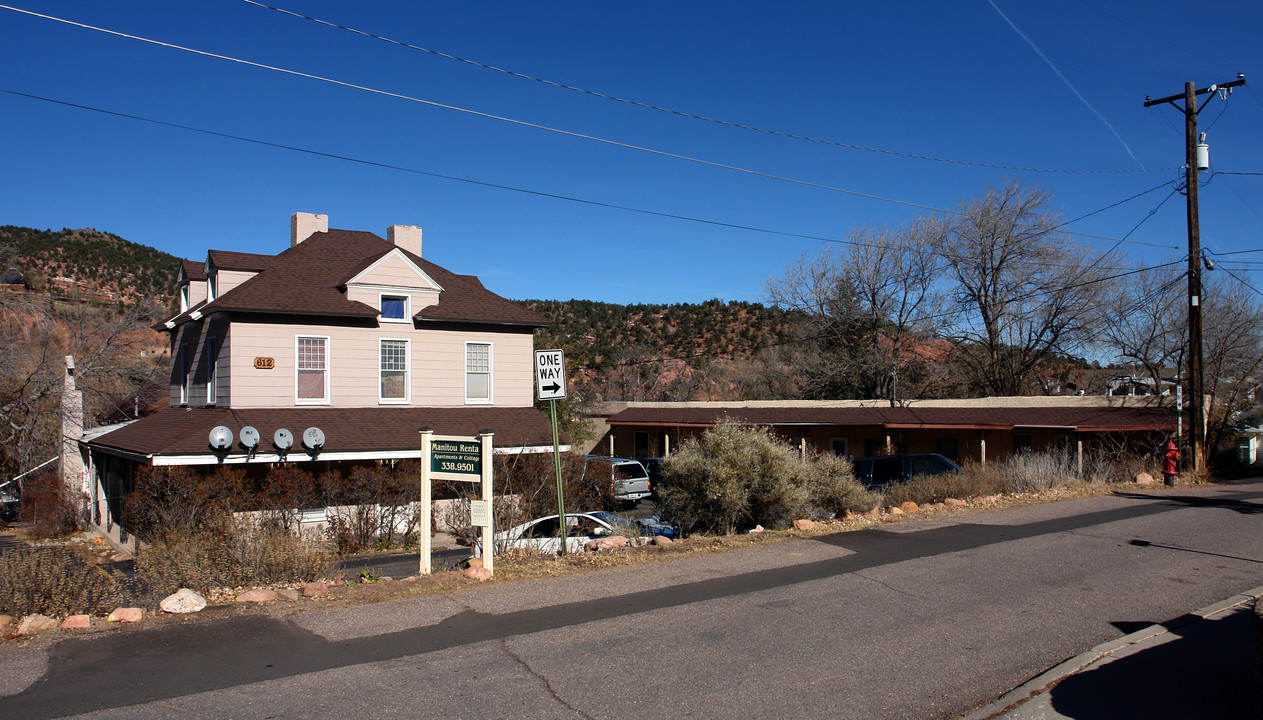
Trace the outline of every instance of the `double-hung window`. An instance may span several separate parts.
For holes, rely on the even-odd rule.
[[[492,403],[492,347],[491,343],[467,342],[465,346],[466,352],[466,403]]]
[[[296,401],[300,404],[328,404],[329,398],[328,337],[298,336],[296,344],[297,366],[296,389]]]
[[[405,404],[409,402],[409,380],[408,376],[409,358],[409,340],[381,339],[379,347],[379,370],[380,374],[379,391],[379,402]]]
[[[217,354],[218,350],[217,339],[213,336],[207,339],[205,346],[207,375],[206,382],[206,405],[215,405],[217,401]]]

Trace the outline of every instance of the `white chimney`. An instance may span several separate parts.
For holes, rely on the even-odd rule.
[[[309,238],[313,233],[328,232],[328,216],[323,214],[301,213],[291,215],[291,248]]]
[[[387,234],[387,240],[398,247],[419,257],[422,253],[422,227],[407,225],[393,225],[388,227]]]

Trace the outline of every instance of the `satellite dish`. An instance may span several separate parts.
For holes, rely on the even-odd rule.
[[[240,432],[240,438],[242,445],[251,450],[257,447],[260,441],[260,435],[257,429],[252,426],[244,426]]]
[[[212,448],[218,451],[227,451],[231,448],[233,440],[233,433],[228,427],[222,426],[216,426],[210,431],[209,438],[209,442]]]
[[[325,443],[325,436],[322,430],[314,426],[306,429],[303,434],[303,441],[306,446],[314,450],[320,450]]]
[[[293,444],[293,435],[288,429],[280,428],[274,432],[273,441],[276,447],[282,451],[288,450]]]

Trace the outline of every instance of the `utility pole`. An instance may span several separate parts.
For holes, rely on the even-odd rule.
[[[1206,425],[1203,366],[1201,298],[1201,257],[1198,209],[1198,155],[1197,116],[1210,100],[1198,107],[1196,96],[1206,94],[1213,95],[1221,91],[1226,95],[1232,88],[1245,84],[1244,74],[1238,74],[1237,79],[1227,83],[1214,85],[1198,90],[1193,82],[1187,82],[1183,93],[1158,99],[1146,98],[1145,107],[1168,103],[1184,114],[1186,122],[1186,184],[1188,255],[1188,327],[1189,333],[1188,372],[1190,416],[1190,458],[1195,472],[1201,472],[1205,466],[1205,453]],[[1182,108],[1175,103],[1179,99],[1185,100]]]

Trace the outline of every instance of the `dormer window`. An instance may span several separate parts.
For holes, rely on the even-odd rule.
[[[180,312],[187,312],[190,306],[190,289],[187,281],[180,285]]]
[[[405,295],[395,295],[381,294],[380,299],[380,319],[384,322],[406,322],[410,320],[409,307],[409,297]]]
[[[213,302],[217,296],[217,273],[211,273],[207,275],[208,289],[208,297],[207,302]]]

